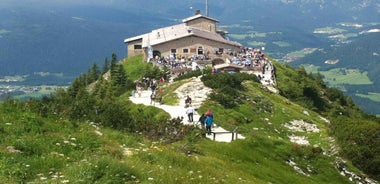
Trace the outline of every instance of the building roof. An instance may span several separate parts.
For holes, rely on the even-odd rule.
[[[218,20],[205,16],[201,14],[197,14],[197,15],[192,16],[182,20],[183,23],[186,23],[192,20],[194,20],[200,18],[205,18],[211,20],[215,22],[219,22]]]
[[[194,36],[207,39],[218,42],[231,45],[240,47],[242,46],[240,43],[228,40],[222,37],[220,34],[213,32],[208,31],[193,27],[186,26],[186,23],[181,23],[183,24],[179,24],[154,30],[153,30],[149,33],[129,38],[125,39],[124,42],[127,43],[137,40],[142,39],[142,47],[146,48],[145,47],[157,45],[175,40],[191,36]]]
[[[239,47],[243,47],[240,43],[228,40],[224,38],[221,34],[226,34],[226,32],[217,32],[206,30],[192,26],[188,26],[188,22],[198,19],[202,18],[210,20],[218,23],[218,20],[203,15],[199,13],[195,15],[185,19],[183,19],[183,23],[153,30],[149,33],[125,39],[123,42],[128,43],[133,41],[142,40],[142,47],[144,48],[165,43],[187,37],[193,36],[213,41],[229,45]]]

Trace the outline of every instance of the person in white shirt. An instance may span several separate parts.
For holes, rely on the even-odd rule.
[[[192,106],[190,103],[186,109],[186,113],[188,116],[188,120],[189,122],[193,122],[193,116],[195,112],[195,110]]]

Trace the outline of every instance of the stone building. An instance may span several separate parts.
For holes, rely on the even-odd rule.
[[[203,57],[205,56],[212,58],[227,52],[239,52],[243,46],[239,43],[226,39],[225,36],[227,32],[218,30],[217,26],[218,20],[202,15],[198,10],[195,15],[185,19],[183,19],[181,24],[174,25],[153,30],[149,33],[125,39],[124,41],[128,46],[128,56],[132,56],[140,54],[144,54],[145,58],[149,59],[157,56],[161,57],[174,56],[177,58],[187,58],[195,56]]]

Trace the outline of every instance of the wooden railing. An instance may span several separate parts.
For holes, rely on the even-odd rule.
[[[238,138],[238,127],[236,127],[233,131],[219,132],[211,132],[213,135],[213,140],[215,141],[217,133],[218,134],[232,134],[231,141],[237,140]]]

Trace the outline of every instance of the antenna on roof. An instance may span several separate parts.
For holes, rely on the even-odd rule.
[[[206,0],[206,15],[208,18],[209,14],[209,9],[208,4],[208,0]]]

